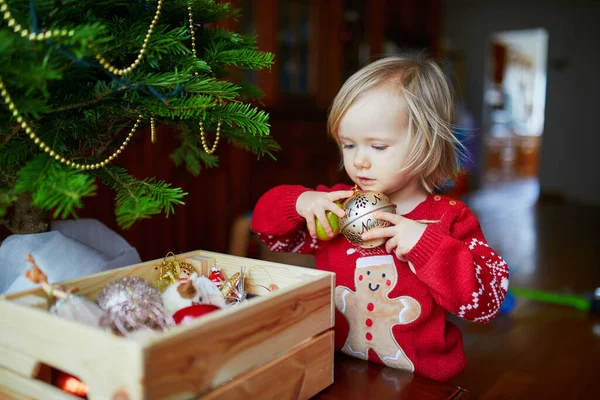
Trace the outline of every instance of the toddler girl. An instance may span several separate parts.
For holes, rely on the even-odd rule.
[[[334,236],[325,214],[328,210],[343,218],[344,212],[335,202],[353,196],[352,186],[341,184],[313,189],[292,185],[277,186],[260,197],[253,213],[252,228],[272,250],[315,254],[317,268],[336,273],[335,305],[336,309],[335,334],[336,347],[349,355],[408,370],[436,380],[448,380],[466,367],[461,333],[456,326],[446,320],[447,311],[467,320],[484,323],[495,317],[504,299],[508,285],[508,266],[486,242],[477,218],[462,202],[432,192],[457,173],[460,145],[452,130],[453,110],[452,96],[443,72],[434,62],[420,57],[404,56],[382,59],[363,68],[347,80],[333,101],[328,120],[328,131],[339,145],[346,173],[360,190],[382,192],[397,206],[396,213],[378,212],[373,216],[393,225],[363,233],[362,240],[384,238],[386,243],[376,248],[366,249],[354,246],[342,235],[323,242],[316,239],[315,217],[320,221],[328,235]]]

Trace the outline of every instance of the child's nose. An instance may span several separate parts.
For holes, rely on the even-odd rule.
[[[363,152],[359,151],[357,151],[354,158],[354,166],[358,169],[365,169],[369,168],[371,164],[369,159],[367,155]]]

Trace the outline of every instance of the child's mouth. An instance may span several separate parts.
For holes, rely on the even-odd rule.
[[[361,186],[366,185],[368,185],[373,183],[376,181],[373,179],[361,177],[358,177],[359,183],[360,181]]]

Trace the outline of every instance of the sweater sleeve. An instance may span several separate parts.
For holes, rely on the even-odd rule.
[[[309,234],[305,219],[296,212],[296,203],[299,196],[303,193],[312,189],[297,185],[281,185],[267,191],[258,201],[253,211],[251,223],[251,228],[258,236],[272,251],[279,252],[314,253],[319,246],[317,240],[312,238]],[[347,185],[339,184],[330,188],[320,185],[316,191],[327,191],[346,190],[351,187]]]
[[[464,207],[460,213],[451,224],[448,232],[437,224],[430,224],[419,241],[406,256],[413,266],[418,277],[429,286],[435,301],[447,310],[466,320],[483,323],[491,321],[497,314],[508,290],[509,269],[505,261],[487,244],[477,219],[468,208]]]

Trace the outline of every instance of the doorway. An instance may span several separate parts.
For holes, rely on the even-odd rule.
[[[491,35],[489,43],[489,55],[485,69],[485,75],[482,126],[485,159],[482,177],[483,185],[506,182],[525,180],[537,182],[539,157],[543,133],[546,90],[546,72],[548,41],[548,33],[544,28],[530,30],[498,32]]]

